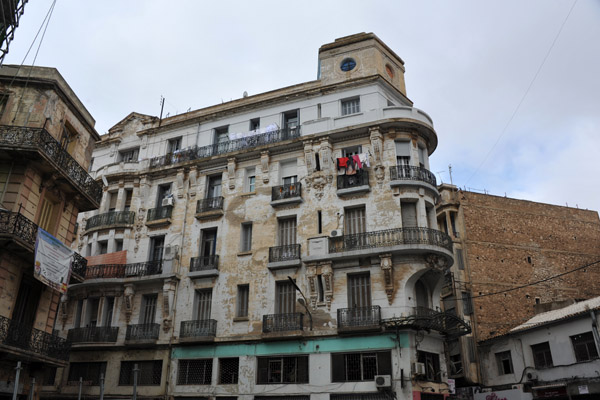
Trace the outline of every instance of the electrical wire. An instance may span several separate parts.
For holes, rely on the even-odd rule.
[[[514,110],[508,121],[505,125],[492,147],[488,152],[477,168],[464,184],[466,185],[478,173],[506,132],[509,125],[510,125],[520,108],[546,62],[560,35],[578,0],[575,0],[560,27],[552,43],[525,92]]]

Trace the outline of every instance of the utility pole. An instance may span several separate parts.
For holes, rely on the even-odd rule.
[[[22,368],[21,365],[21,361],[19,361],[17,362],[17,366],[15,369],[16,371],[14,388],[13,393],[12,400],[17,400],[18,387],[19,385],[20,372]]]

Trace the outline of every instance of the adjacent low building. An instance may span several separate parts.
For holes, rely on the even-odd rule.
[[[403,61],[375,35],[362,33],[338,39],[320,48],[318,79],[163,119],[132,112],[100,139],[93,154],[92,176],[106,185],[99,208],[80,215],[76,247],[89,261],[84,281],[71,286],[61,314],[61,332],[73,342],[69,366],[58,372],[54,388],[43,393],[44,398],[76,398],[81,378],[86,398],[99,396],[102,375],[105,396],[120,398],[132,395],[136,375],[138,398],[204,399],[208,398],[275,399],[444,399],[449,393],[443,341],[465,335],[471,327],[455,315],[440,310],[440,295],[445,273],[454,261],[451,237],[437,228],[436,205],[439,196],[435,176],[429,171],[429,158],[439,143],[431,118],[406,97]]]

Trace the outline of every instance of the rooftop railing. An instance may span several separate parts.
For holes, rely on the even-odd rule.
[[[127,264],[101,264],[88,266],[85,275],[85,279],[110,278],[138,277],[161,274],[162,272],[162,260],[157,261],[152,261]]]
[[[83,327],[70,329],[66,339],[74,343],[90,342],[91,343],[113,343],[117,341],[119,327],[113,327],[103,326],[99,327]]]
[[[225,199],[221,196],[215,197],[198,200],[197,203],[196,213],[200,213],[217,210],[223,210],[223,201]]]
[[[191,258],[190,263],[190,272],[195,272],[199,271],[212,270],[218,269],[219,255],[211,255],[209,256],[195,257]]]
[[[86,230],[88,230],[99,227],[119,225],[130,225],[134,223],[135,216],[135,212],[131,211],[112,211],[105,213],[96,215],[89,218],[86,223]]]
[[[414,180],[426,182],[435,187],[437,186],[435,175],[425,168],[413,166],[405,165],[399,165],[395,166],[390,166],[390,178],[392,181],[397,180]]]
[[[60,337],[16,322],[6,317],[0,316],[0,343],[7,346],[34,353],[40,356],[48,357],[63,361],[68,361],[71,346],[70,342]]]
[[[329,253],[335,253],[373,248],[416,244],[438,246],[452,252],[452,241],[449,235],[443,232],[428,228],[408,227],[385,230],[352,234],[329,238]]]
[[[204,320],[200,320],[182,321],[180,328],[180,337],[185,338],[215,336],[216,332],[217,321],[212,319],[206,319]]]
[[[160,324],[156,323],[151,323],[147,324],[139,324],[127,325],[126,338],[127,341],[142,340],[156,340],[159,338]]]
[[[196,160],[248,149],[279,142],[300,137],[300,126],[284,128],[260,134],[233,140],[228,140],[223,142],[205,146],[194,146],[161,156],[150,159],[150,168],[157,168],[165,166],[178,164],[183,162]]]
[[[95,181],[87,172],[61,145],[52,135],[43,128],[36,128],[16,126],[0,125],[0,147],[7,147],[25,149],[37,151],[46,156],[48,162],[54,166],[57,170],[67,177],[70,182],[77,188],[79,192],[91,200],[97,208],[99,207],[102,197],[102,185]]]
[[[272,201],[274,201],[294,198],[301,197],[301,193],[302,185],[298,182],[299,183],[281,185],[272,187]]]
[[[284,313],[282,314],[277,314],[263,315],[263,332],[266,333],[279,332],[292,331],[303,330],[303,313]]]

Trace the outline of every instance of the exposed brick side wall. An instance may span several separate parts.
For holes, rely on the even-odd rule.
[[[464,215],[466,252],[472,285],[473,296],[512,288],[543,279],[600,259],[600,222],[597,212],[468,192],[459,192],[461,211]],[[474,299],[478,341],[503,333],[534,315],[534,306],[537,298],[543,303],[556,300],[575,299],[586,299],[600,295],[600,264],[583,271],[574,273],[537,285],[498,295]]]
[[[94,265],[107,264],[126,264],[127,256],[127,250],[123,250],[125,251],[116,252],[93,256],[85,257],[88,261],[88,266]]]

